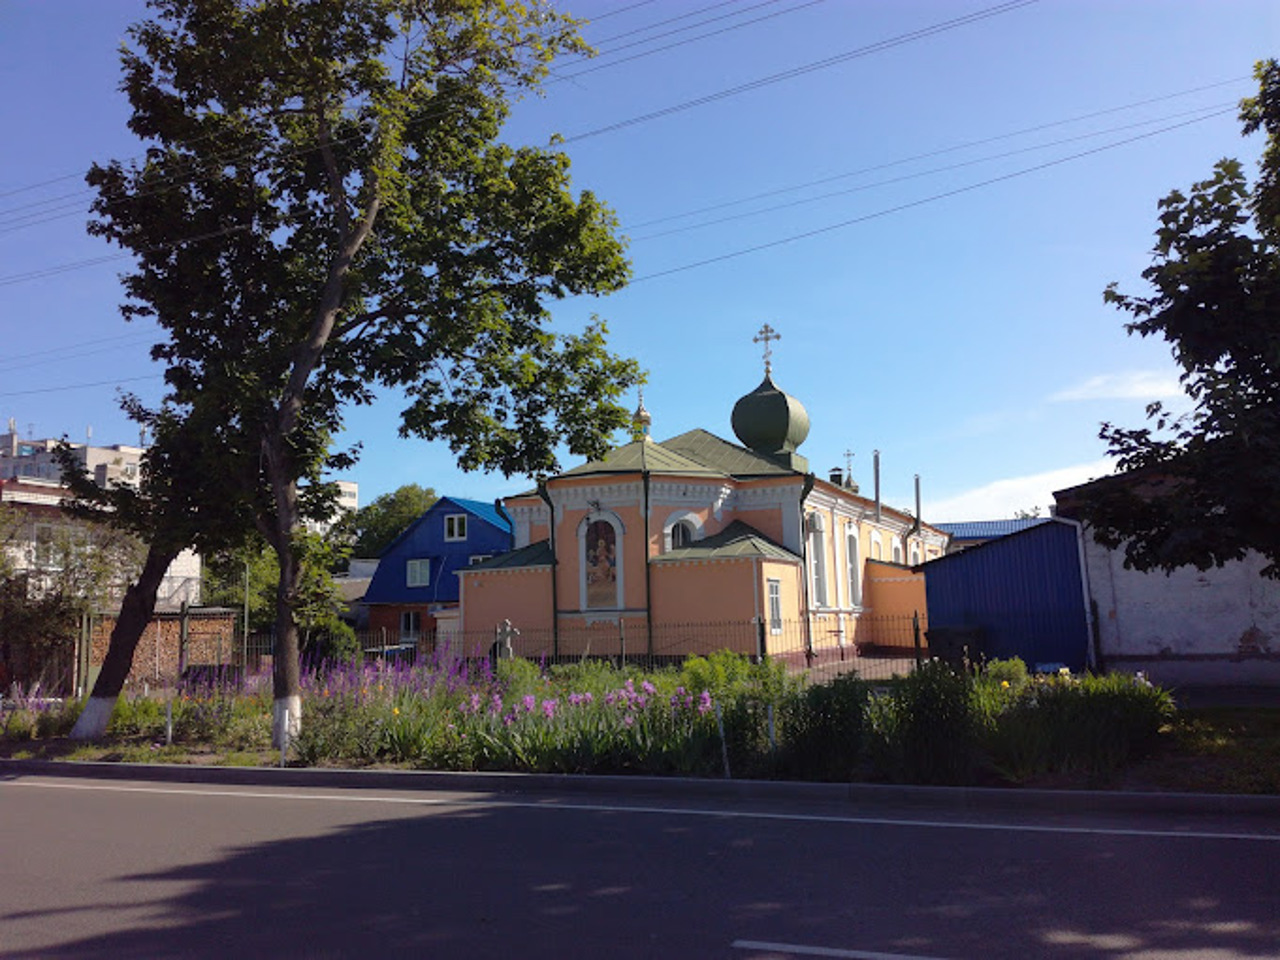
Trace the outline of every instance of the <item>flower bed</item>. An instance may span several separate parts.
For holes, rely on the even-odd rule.
[[[811,686],[771,663],[755,664],[730,653],[689,659],[682,667],[647,673],[597,660],[546,668],[525,660],[438,662],[419,666],[378,662],[324,666],[305,673],[303,729],[291,745],[290,761],[306,765],[394,765],[426,769],[588,773],[626,773],[953,784],[1032,781],[1057,772],[1105,778],[1151,749],[1174,710],[1170,696],[1138,676],[1030,676],[1020,661],[995,662],[976,675],[960,674],[932,661],[902,680],[877,686],[849,675]],[[164,696],[122,696],[108,727],[109,738],[123,749],[149,748],[161,760],[184,748],[264,758],[270,748],[270,678],[251,677],[234,686],[191,685]],[[3,715],[3,737],[11,742],[66,735],[79,704],[38,704],[14,703]]]

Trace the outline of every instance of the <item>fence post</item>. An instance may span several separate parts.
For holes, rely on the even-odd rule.
[[[618,624],[620,646],[619,669],[621,669],[625,666],[626,652],[625,627],[623,619],[619,618],[617,622]]]
[[[916,666],[919,667],[923,664],[923,655],[919,614],[918,610],[913,612],[912,624]]]
[[[763,663],[767,657],[766,624],[764,616],[756,618],[757,632],[757,654],[759,662]]]
[[[181,611],[179,631],[178,674],[179,680],[187,667],[189,638],[189,617],[187,600],[181,603],[180,611]]]

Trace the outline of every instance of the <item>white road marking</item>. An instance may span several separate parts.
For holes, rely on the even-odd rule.
[[[811,956],[835,958],[851,958],[851,960],[941,960],[941,958],[933,958],[913,955],[833,948],[827,947],[793,944],[739,940],[732,943],[733,948],[747,950],[762,950],[775,953],[783,953],[796,956]]]
[[[641,806],[549,801],[522,801],[494,798],[457,797],[451,799],[379,795],[299,793],[276,791],[201,789],[197,784],[187,788],[26,780],[0,781],[0,787],[24,787],[109,792],[279,800],[443,807],[502,807],[534,810],[672,815],[728,819],[745,819],[813,823],[1005,832],[1174,839],[1261,841],[1280,842],[1280,834],[1158,829],[1120,828],[906,819],[902,818],[706,809],[702,808]]]

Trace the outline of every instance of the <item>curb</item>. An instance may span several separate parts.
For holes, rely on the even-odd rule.
[[[509,795],[548,794],[750,800],[797,800],[912,809],[924,808],[954,812],[1163,813],[1280,817],[1280,796],[968,787],[946,787],[658,777],[425,771],[390,771],[312,768],[235,767],[71,761],[0,760],[0,779],[33,776],[250,786],[439,791]]]

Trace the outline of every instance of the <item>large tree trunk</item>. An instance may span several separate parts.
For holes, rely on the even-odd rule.
[[[300,690],[300,666],[299,635],[294,613],[300,578],[300,569],[291,540],[287,539],[277,548],[280,576],[277,592],[275,627],[275,650],[273,668],[273,708],[272,743],[278,749],[283,749],[300,732],[302,712]]]
[[[106,656],[90,696],[69,737],[78,740],[94,740],[103,737],[113,709],[131,669],[136,648],[153,615],[158,591],[166,572],[180,551],[168,546],[149,545],[143,568],[137,580],[127,588],[117,620],[112,631]]]

